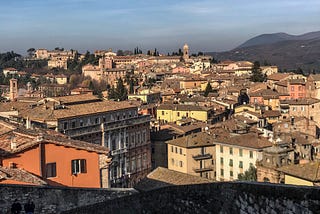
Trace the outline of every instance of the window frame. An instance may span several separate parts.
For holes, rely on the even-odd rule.
[[[78,174],[87,173],[87,164],[86,159],[73,159],[75,160],[71,160],[71,174],[75,175]]]
[[[57,177],[56,162],[52,162],[50,163],[46,163],[46,178],[50,178]]]

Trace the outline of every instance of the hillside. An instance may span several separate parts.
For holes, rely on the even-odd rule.
[[[294,38],[289,39],[291,35],[280,33],[282,34],[276,34],[269,38],[268,40],[264,39],[262,44],[258,45],[259,41],[262,42],[262,38],[265,38],[264,34],[259,37],[260,39],[251,40],[250,44],[254,44],[252,41],[256,41],[255,42],[255,45],[245,46],[249,44],[244,43],[239,47],[227,52],[217,52],[207,53],[213,56],[216,60],[221,61],[226,60],[230,60],[239,61],[237,60],[259,61],[263,64],[265,62],[272,63],[270,64],[278,65],[280,69],[295,70],[300,67],[306,72],[309,72],[313,70],[320,72],[320,32],[314,32],[298,36],[294,36]]]

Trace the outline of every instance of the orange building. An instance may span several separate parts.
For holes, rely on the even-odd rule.
[[[85,187],[94,188],[109,187],[108,168],[110,160],[109,156],[109,149],[105,147],[71,139],[57,132],[50,130],[32,130],[19,127],[0,121],[0,158],[2,167],[12,169],[20,169],[37,176],[48,184],[54,186]],[[10,182],[18,184],[20,182]]]
[[[289,81],[288,93],[290,94],[290,98],[293,99],[297,99],[306,98],[306,81],[305,83],[304,79],[294,79]]]

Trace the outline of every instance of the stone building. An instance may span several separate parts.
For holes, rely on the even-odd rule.
[[[260,182],[283,183],[284,183],[284,179],[283,176],[277,169],[283,166],[289,165],[290,164],[294,164],[294,155],[293,148],[289,148],[288,146],[283,145],[281,146],[281,140],[282,139],[278,138],[273,142],[273,146],[268,148],[264,149],[262,155],[262,160],[258,161],[257,164],[257,181]]]

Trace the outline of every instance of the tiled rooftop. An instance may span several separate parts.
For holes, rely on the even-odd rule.
[[[29,129],[25,129],[24,127],[18,126],[14,126],[6,122],[0,121],[0,155],[6,156],[26,150],[32,148],[40,143],[44,143],[60,145],[64,146],[103,154],[109,154],[109,149],[105,147],[98,145],[76,140],[69,139],[68,137],[60,133],[56,132],[52,130],[38,129],[33,130]],[[12,143],[16,143],[14,148],[11,147]]]
[[[171,170],[161,167],[159,167],[147,175],[147,178],[144,179],[135,186],[136,189],[144,191],[148,191],[149,190],[167,186],[178,185],[188,185],[193,184],[210,183],[214,181],[208,180],[208,179],[196,176]]]

